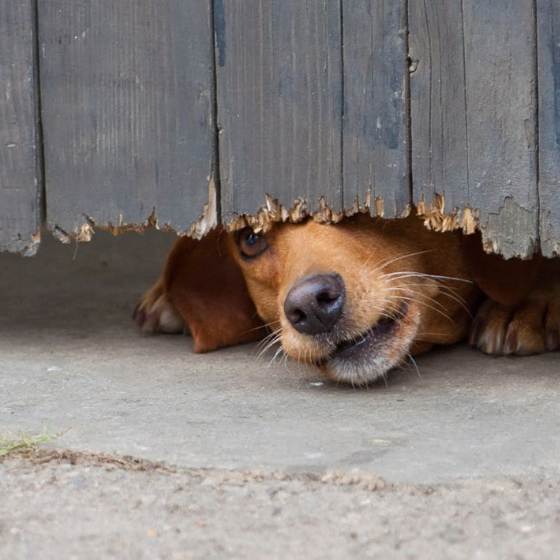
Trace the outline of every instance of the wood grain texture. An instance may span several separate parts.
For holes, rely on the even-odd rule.
[[[385,217],[399,216],[408,207],[412,174],[413,202],[445,202],[434,210],[448,216],[469,208],[478,220],[487,249],[509,256],[530,256],[540,243],[545,256],[560,254],[560,4],[555,0],[396,0],[388,3],[365,0],[95,0],[39,0],[39,60],[45,160],[48,225],[63,238],[79,237],[92,226],[141,226],[152,216],[163,226],[186,232],[201,215],[210,194],[220,196],[224,220],[258,212],[268,194],[289,209],[301,197],[312,211],[321,210],[321,198],[337,213],[368,201],[373,215],[381,210]],[[0,0],[0,249],[32,253],[38,245],[42,178],[38,145],[34,1]],[[212,204],[203,221],[207,226],[217,220],[217,209]]]
[[[48,225],[60,233],[75,235],[92,220],[97,225],[125,226],[129,224],[144,224],[152,212],[160,225],[184,231],[201,215],[214,174],[214,127],[212,119],[213,55],[210,0],[52,0],[39,2],[40,59],[46,171]]]
[[[317,209],[320,197],[324,196],[329,206],[337,211],[342,209],[341,152],[341,28],[339,3],[329,0],[306,2],[294,0],[215,0],[218,113],[223,214],[226,221],[242,213],[253,213],[264,203],[267,193],[289,208],[299,196],[307,200],[310,210]]]
[[[34,47],[33,2],[29,0],[0,0],[0,251],[9,251],[33,254],[37,248],[39,241],[40,217],[40,185],[37,144],[36,107],[34,69]]]
[[[467,117],[463,30],[461,0],[425,2],[419,0],[409,2],[410,50],[411,62],[412,168],[414,183],[414,195],[416,200],[424,199],[429,202],[437,194],[443,195],[449,207],[463,207],[470,204],[468,172]]]
[[[378,198],[382,201],[384,216],[389,218],[398,216],[405,212],[410,202],[408,159],[407,103],[406,92],[408,73],[406,34],[406,2],[398,0],[391,2],[372,2],[368,0],[345,0],[343,4],[343,63],[344,73],[343,164],[344,208],[351,208],[356,201],[363,203],[368,192],[371,199],[370,212],[376,216],[376,206],[373,202]]]
[[[536,38],[534,4],[525,0],[464,0],[465,55],[467,83],[467,116],[469,159],[469,191],[473,207],[480,209],[482,233],[490,248],[506,257],[532,255],[538,246],[538,227],[536,87]]]
[[[541,225],[540,230],[542,251],[545,256],[560,256],[560,4],[555,0],[537,0],[538,70],[539,114],[539,185]]]
[[[409,2],[409,16],[411,55],[419,63],[411,78],[412,166],[416,201],[424,196],[429,203],[434,194],[444,195],[446,212],[469,207],[477,211],[486,247],[507,257],[532,255],[538,246],[538,206],[536,154],[536,42],[534,5],[523,0],[438,0],[434,2]]]

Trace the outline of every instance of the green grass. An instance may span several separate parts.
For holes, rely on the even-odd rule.
[[[36,435],[22,433],[15,436],[6,436],[0,435],[0,459],[5,457],[12,453],[33,450],[41,445],[49,442],[57,438],[58,435],[44,432],[44,433]]]

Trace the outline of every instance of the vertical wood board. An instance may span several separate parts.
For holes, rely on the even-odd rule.
[[[129,224],[143,224],[153,214],[160,226],[170,226],[183,232],[200,216],[207,201],[214,171],[214,126],[212,118],[213,90],[213,56],[210,0],[95,0],[50,0],[39,3],[40,57],[47,194],[47,218],[49,226],[61,232],[75,235],[92,220],[97,225],[125,226]]]
[[[540,229],[542,251],[545,256],[560,256],[560,4],[554,0],[537,0],[538,70],[539,114],[539,187],[541,224]]]
[[[0,0],[0,251],[9,251],[33,254],[38,247],[40,223],[40,182],[38,161],[34,59],[35,42],[33,21],[34,15],[32,0]]]
[[[461,0],[442,0],[433,2],[409,1],[410,49],[411,64],[412,166],[415,200],[431,201],[436,194],[444,195],[448,207],[464,207],[471,204],[468,177],[467,116],[464,42]]]
[[[493,250],[507,257],[532,255],[538,246],[537,138],[536,57],[536,38],[534,4],[525,0],[469,0],[464,2],[465,54],[467,82],[469,189],[472,206],[481,211],[481,227],[483,235]]]
[[[288,209],[300,197],[307,201],[311,210],[317,209],[320,197],[324,197],[328,205],[335,210],[342,210],[341,145],[341,113],[342,93],[340,18],[339,2],[328,0],[305,2],[297,0],[215,0],[217,93],[223,214],[226,221],[240,214],[253,214],[265,201],[266,194],[276,198]]]
[[[370,212],[374,215],[382,208],[384,217],[398,217],[406,211],[410,202],[408,159],[407,81],[408,77],[406,30],[406,2],[399,0],[391,2],[372,2],[368,0],[345,0],[343,4],[343,94],[344,98],[343,119],[343,174],[344,208],[352,208],[357,199],[362,205],[367,196],[370,200]],[[376,199],[382,204],[375,204]]]
[[[435,194],[444,196],[446,213],[470,207],[476,212],[487,248],[508,257],[532,255],[538,246],[538,206],[536,154],[536,42],[534,5],[530,2],[503,0],[438,0],[434,2],[409,2],[411,56],[417,67],[411,78],[412,166],[415,201],[425,197],[429,203]]]

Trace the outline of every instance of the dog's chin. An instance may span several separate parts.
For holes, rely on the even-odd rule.
[[[328,377],[336,381],[347,383],[357,386],[366,385],[386,376],[387,372],[405,362],[418,330],[419,316],[415,309],[404,306],[396,318],[382,319],[361,335],[350,340],[339,342],[335,348],[326,359],[322,361],[321,367]]]

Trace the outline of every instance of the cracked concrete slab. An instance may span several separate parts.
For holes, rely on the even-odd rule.
[[[101,234],[93,244],[67,247],[48,239],[34,260],[2,254],[0,338],[0,424],[4,430],[35,432],[45,430],[62,434],[56,444],[73,449],[130,454],[189,467],[244,468],[263,467],[293,470],[362,469],[398,482],[442,482],[466,478],[554,474],[559,470],[560,452],[560,372],[557,354],[522,359],[490,358],[465,347],[441,350],[418,359],[418,370],[411,366],[391,375],[388,384],[357,390],[328,383],[315,371],[291,363],[270,365],[265,358],[258,359],[255,346],[245,346],[203,355],[192,354],[189,339],[182,336],[140,336],[129,317],[137,297],[155,276],[172,237],[154,233],[116,238]]]

